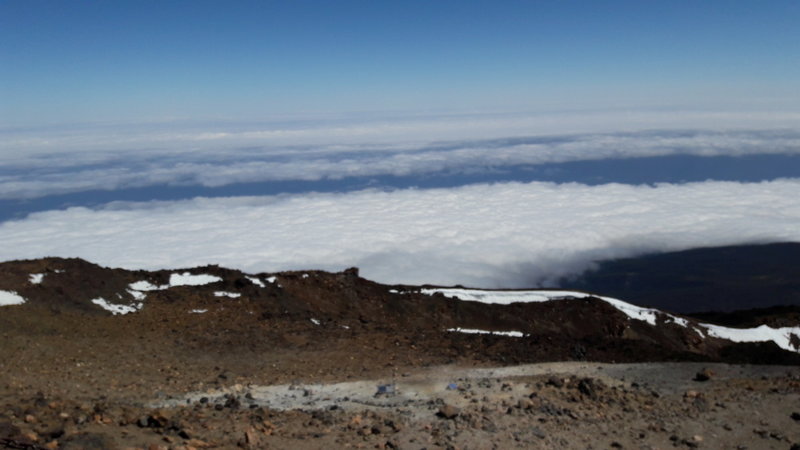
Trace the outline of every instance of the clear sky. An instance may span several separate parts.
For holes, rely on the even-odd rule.
[[[793,1],[537,1],[71,1],[6,0],[0,3],[0,126],[107,121],[157,121],[167,119],[252,119],[292,114],[373,111],[525,111],[592,108],[671,107],[782,109],[800,105],[800,2]]]

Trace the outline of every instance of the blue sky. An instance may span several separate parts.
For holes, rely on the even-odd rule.
[[[795,1],[747,2],[743,1],[595,2],[561,1],[388,2],[368,1],[307,2],[135,1],[3,1],[0,8],[0,124],[15,125],[109,121],[146,121],[172,119],[254,119],[277,115],[363,111],[518,111],[626,107],[719,107],[782,108],[798,104],[800,71],[800,4]]]

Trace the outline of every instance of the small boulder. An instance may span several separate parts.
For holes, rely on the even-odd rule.
[[[518,405],[517,405],[519,409],[526,410],[532,409],[534,406],[534,402],[530,399],[526,397],[524,397],[518,401]]]
[[[699,398],[703,397],[703,394],[697,391],[693,390],[687,390],[684,394],[684,398],[691,398],[689,399]]]
[[[445,404],[439,408],[437,415],[440,417],[447,419],[455,419],[460,413],[460,408],[454,406],[449,404]]]
[[[697,372],[693,380],[695,381],[702,382],[708,381],[715,375],[713,371],[707,368],[705,368],[698,372]]]

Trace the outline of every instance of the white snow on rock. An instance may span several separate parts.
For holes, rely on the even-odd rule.
[[[539,302],[575,298],[595,297],[610,304],[630,318],[644,321],[655,327],[657,315],[662,315],[666,320],[694,330],[705,338],[700,328],[705,329],[707,335],[736,342],[758,342],[773,341],[781,348],[789,351],[800,352],[800,348],[792,345],[791,338],[793,334],[800,340],[800,327],[772,328],[766,325],[762,325],[756,328],[746,329],[729,328],[710,324],[698,324],[698,327],[692,326],[686,319],[672,315],[656,309],[640,307],[614,298],[597,296],[582,292],[556,290],[502,291],[456,288],[420,289],[421,294],[432,295],[438,293],[450,298],[457,298],[464,301],[473,301],[490,304],[501,304],[505,305],[513,303]],[[480,330],[451,329],[447,331],[472,332],[480,332]]]
[[[644,308],[620,300],[607,297],[597,297],[613,306],[631,318],[645,321],[651,325],[656,326],[656,313],[660,313],[673,319],[675,318],[668,314],[652,308]],[[587,297],[590,295],[586,294],[583,296]]]
[[[264,288],[262,287],[266,287],[264,283],[259,279],[255,277],[246,276],[246,278],[250,281],[255,285]]]
[[[689,326],[689,322],[686,319],[678,317],[670,316],[670,319],[679,325],[684,327],[688,327]]]
[[[222,291],[215,291],[214,294],[215,297],[222,297],[237,298],[241,296],[241,293],[228,292]]]
[[[524,333],[517,331],[492,331],[476,329],[471,329],[463,328],[457,327],[459,328],[451,328],[446,330],[449,332],[455,332],[473,334],[486,334],[506,336],[513,337],[524,337]]]
[[[209,310],[207,309],[193,309],[189,312],[192,313],[197,314],[201,314],[206,312]]]
[[[146,298],[146,294],[137,290],[129,289],[127,291],[135,300],[142,301]]]
[[[320,321],[317,319],[311,318],[310,320],[313,324],[318,325],[320,325]]]
[[[149,291],[163,290],[168,288],[170,286],[158,286],[144,280],[129,284],[129,290],[142,291],[146,292]]]
[[[731,328],[710,324],[699,324],[707,330],[708,335],[715,337],[729,340],[735,342],[762,342],[771,341],[776,343],[780,348],[794,352],[800,352],[800,348],[792,345],[791,340],[792,334],[800,339],[800,327],[794,327],[772,328],[766,325],[762,325],[756,328],[744,329]]]
[[[143,305],[139,303],[133,306],[116,304],[111,303],[106,300],[102,298],[91,299],[91,302],[110,312],[114,315],[122,315],[135,312],[141,309]]]
[[[42,283],[45,274],[43,273],[36,273],[34,274],[30,274],[29,278],[29,282],[32,284],[38,284]]]
[[[541,290],[497,291],[459,288],[435,288],[431,289],[421,289],[421,293],[431,295],[438,293],[450,298],[457,298],[466,301],[473,301],[490,304],[498,304],[507,305],[513,303],[545,302],[554,300],[571,299],[579,299],[591,297],[598,298],[610,304],[631,318],[648,322],[652,325],[656,325],[656,314],[658,310],[636,306],[613,298],[595,296],[582,292],[562,290]]]
[[[275,283],[277,281],[277,277],[273,276],[266,278],[266,281],[270,283]]]
[[[169,283],[170,287],[181,286],[196,286],[205,285],[223,280],[220,277],[206,274],[192,274],[188,272],[185,272],[181,274],[174,273],[170,275]]]
[[[24,303],[27,301],[23,297],[19,296],[16,292],[12,291],[8,291],[0,290],[0,306],[4,306],[19,305]]]
[[[421,294],[432,295],[439,293],[450,298],[457,298],[464,301],[474,301],[489,304],[498,304],[507,305],[513,303],[543,302],[557,299],[570,298],[582,298],[590,295],[571,291],[559,291],[555,290],[549,291],[515,291],[511,290],[505,291],[499,291],[472,289],[456,288],[434,288],[432,289],[420,289]]]

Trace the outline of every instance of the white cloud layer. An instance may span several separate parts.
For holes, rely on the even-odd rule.
[[[363,276],[383,282],[458,284],[480,287],[529,287],[580,272],[599,259],[630,256],[645,252],[753,242],[800,241],[800,179],[755,183],[713,182],[653,186],[510,183],[430,190],[368,191],[340,194],[224,198],[136,204],[113,203],[98,211],[82,208],[36,213],[25,219],[0,223],[0,260],[53,256],[80,257],[108,266],[151,269],[218,264],[251,272],[309,269],[339,270],[351,266],[361,266]]]
[[[206,124],[165,124],[0,130],[0,199],[28,198],[98,189],[110,190],[166,184],[216,187],[236,183],[271,181],[336,179],[353,176],[408,175],[444,171],[479,171],[491,168],[585,160],[673,155],[728,156],[760,154],[800,154],[800,113],[730,113],[638,111],[531,115],[474,115],[333,121],[244,124],[228,123]]]

